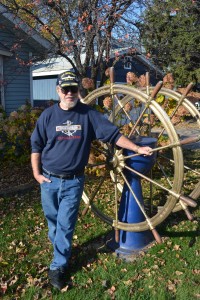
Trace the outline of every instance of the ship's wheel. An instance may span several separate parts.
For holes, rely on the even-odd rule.
[[[182,144],[197,141],[196,137],[181,141],[169,117],[162,107],[155,100],[155,99],[162,86],[161,81],[148,92],[137,89],[126,85],[114,84],[114,76],[111,72],[111,85],[101,87],[93,91],[84,99],[84,103],[91,105],[100,101],[106,97],[110,97],[112,107],[108,107],[102,111],[109,120],[119,127],[120,131],[129,138],[134,138],[135,143],[139,142],[142,137],[157,137],[157,145],[154,150],[157,154],[156,162],[153,168],[149,173],[144,175],[138,172],[127,164],[129,157],[125,155],[122,149],[114,148],[109,144],[105,144],[100,142],[94,142],[92,149],[92,155],[97,159],[89,163],[86,174],[87,179],[83,195],[83,199],[86,205],[83,215],[89,207],[98,216],[104,221],[113,226],[117,232],[119,229],[127,231],[144,231],[150,229],[158,243],[161,241],[155,227],[166,219],[171,212],[179,205],[186,213],[189,218],[193,219],[187,207],[197,205],[191,198],[186,197],[181,193],[183,184],[184,174],[184,163],[182,149]],[[141,177],[142,190],[144,201],[144,207],[136,200],[146,221],[130,224],[118,221],[118,210],[124,181],[128,186],[128,181],[125,174],[127,170]],[[184,98],[184,104],[186,102],[192,115],[196,113]],[[130,187],[131,192],[134,196],[134,192]],[[194,193],[197,194],[197,186]],[[133,153],[134,156],[138,155]]]

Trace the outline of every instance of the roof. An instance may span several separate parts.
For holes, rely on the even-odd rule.
[[[50,48],[51,50],[52,45],[48,40],[44,38],[34,29],[24,22],[18,17],[7,9],[3,4],[0,4],[0,17],[1,15],[18,28],[27,35],[31,37],[30,38],[39,44],[44,48],[49,51]]]
[[[136,48],[135,49],[135,54],[134,54],[136,59],[141,62],[145,65],[149,67],[149,68],[153,70],[161,76],[162,76],[163,78],[164,74],[160,68],[151,62],[151,60],[146,58],[147,57],[143,54],[142,53],[140,49]],[[130,46],[129,48],[125,47],[126,48],[117,48],[112,50],[112,54],[111,57],[115,55],[116,51],[118,54],[119,55],[124,55],[122,54],[129,55],[134,55],[132,54],[128,54],[132,52],[130,52]]]
[[[53,75],[57,75],[62,73],[68,69],[72,69],[72,65],[63,57],[56,57],[58,58],[53,58],[45,60],[44,62],[40,62],[34,65],[32,69],[33,71],[33,77],[44,76]]]

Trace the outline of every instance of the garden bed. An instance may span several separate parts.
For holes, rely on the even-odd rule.
[[[29,163],[25,164],[22,166],[20,166],[13,162],[8,162],[10,163],[4,163],[0,170],[0,197],[6,196],[9,195],[16,193],[22,193],[30,189],[36,185],[36,182],[33,176],[31,167]]]

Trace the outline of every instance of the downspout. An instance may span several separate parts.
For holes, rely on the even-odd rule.
[[[30,77],[30,102],[32,107],[34,106],[33,91],[33,79],[32,70],[32,66],[31,64],[29,70],[30,74],[29,79]],[[29,52],[29,61],[31,60],[32,56],[32,52]]]

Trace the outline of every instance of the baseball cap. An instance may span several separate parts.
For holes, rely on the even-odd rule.
[[[64,73],[60,74],[57,80],[57,85],[61,86],[59,87],[74,86],[78,86],[78,79],[75,73],[71,71],[65,71]]]

